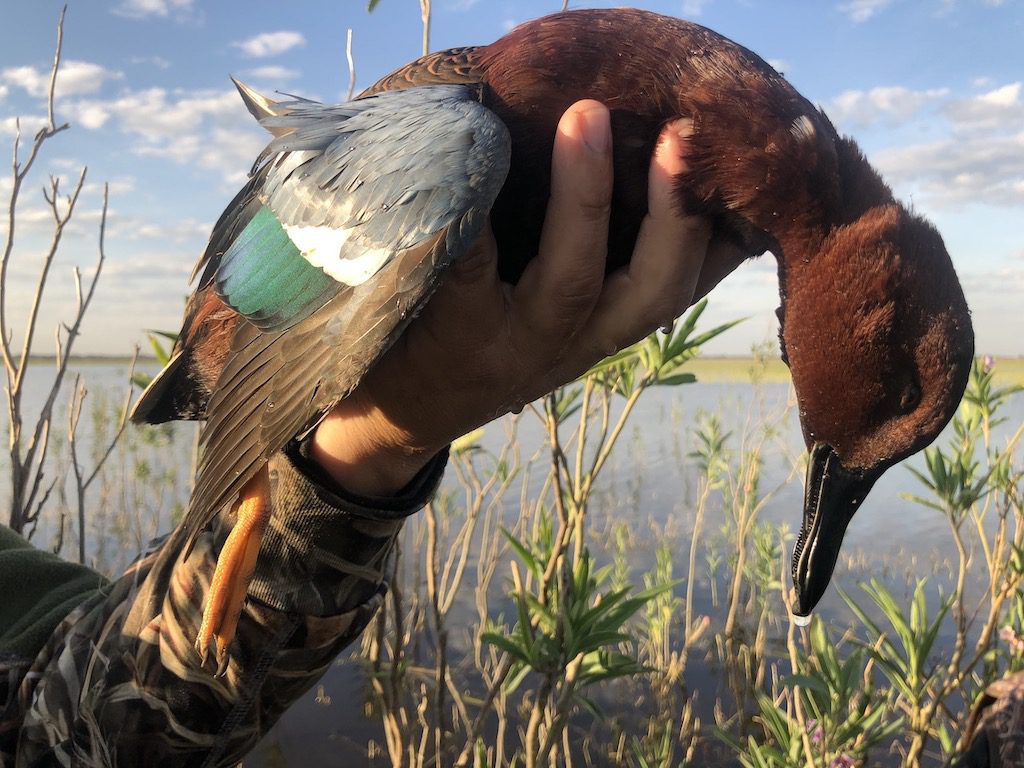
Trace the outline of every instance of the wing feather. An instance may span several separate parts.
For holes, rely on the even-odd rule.
[[[245,310],[233,333],[227,358],[207,405],[208,420],[201,435],[202,452],[194,491],[184,525],[190,542],[220,508],[234,501],[247,480],[291,439],[309,431],[332,405],[351,391],[436,289],[444,267],[464,253],[478,234],[508,171],[510,144],[506,128],[478,102],[476,89],[463,86],[434,86],[378,95],[333,108],[302,101],[277,105],[282,111],[261,121],[275,136],[257,162],[254,177],[219,221],[197,270],[231,308]],[[304,261],[334,278],[326,284],[303,264],[293,268],[291,245]],[[319,253],[301,251],[295,243],[325,243],[335,250]],[[353,264],[369,264],[365,278]],[[359,276],[348,284],[335,274]],[[274,226],[288,235],[288,244]]]

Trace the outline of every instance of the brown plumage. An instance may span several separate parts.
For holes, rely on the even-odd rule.
[[[571,104],[585,97],[603,102],[611,111],[615,178],[609,242],[609,271],[626,264],[647,206],[647,168],[662,125],[680,116],[692,119],[695,131],[686,148],[689,171],[678,183],[679,210],[710,217],[715,235],[738,243],[749,257],[771,250],[779,264],[783,353],[792,370],[803,429],[811,455],[803,530],[793,559],[799,613],[808,613],[827,585],[848,520],[883,470],[931,442],[951,416],[963,392],[974,348],[969,312],[941,238],[929,224],[900,205],[851,140],[839,137],[828,119],[755,54],[704,27],[640,10],[574,10],[526,23],[491,45],[456,49],[426,56],[379,81],[362,95],[448,83],[480,86],[480,102],[500,119],[511,137],[511,166],[489,216],[499,247],[501,276],[514,282],[537,249],[549,189],[550,161],[557,120]],[[203,417],[209,394],[219,389],[219,372],[234,353],[228,347],[248,325],[207,280],[190,302],[174,368],[140,406],[139,416],[148,420]],[[705,262],[694,300],[706,294],[739,263]],[[194,499],[189,522],[192,535],[218,510]],[[252,94],[246,98],[254,114],[273,115],[277,106]],[[294,427],[297,434],[331,405],[326,401]],[[232,204],[244,207],[260,189],[252,183]],[[236,234],[217,229],[225,243]],[[265,445],[267,456],[282,446]]]

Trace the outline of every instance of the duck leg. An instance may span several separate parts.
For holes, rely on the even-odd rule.
[[[241,489],[235,524],[221,550],[208,594],[202,622],[195,646],[205,667],[212,649],[215,653],[216,673],[219,677],[226,672],[229,659],[227,649],[234,637],[241,611],[254,570],[263,534],[271,513],[270,500],[270,485],[268,471],[265,466]]]

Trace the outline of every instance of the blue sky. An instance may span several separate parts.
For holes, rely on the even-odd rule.
[[[54,279],[41,315],[39,353],[50,353],[53,327],[74,308],[73,266],[93,269],[101,182],[111,183],[111,213],[107,239],[108,262],[76,352],[123,354],[144,337],[144,328],[178,329],[189,273],[213,222],[241,182],[265,137],[242,106],[227,77],[230,73],[267,92],[280,90],[326,101],[343,99],[349,78],[344,55],[346,30],[353,29],[358,88],[419,55],[421,32],[418,0],[383,0],[372,15],[361,0],[301,2],[178,0],[91,0],[71,3],[65,24],[64,73],[58,84],[57,117],[73,127],[53,140],[24,191],[10,273],[11,323],[18,334],[49,229],[40,190],[49,172],[70,182],[82,165],[90,167],[79,213],[54,268]],[[842,131],[854,135],[899,196],[937,224],[955,261],[974,313],[979,352],[1024,355],[1024,53],[1023,0],[855,0],[788,2],[760,0],[666,0],[636,3],[639,7],[697,20],[754,50],[783,72],[805,96],[824,107]],[[8,158],[17,115],[28,135],[38,128],[60,6],[59,2],[5,2],[0,10],[0,154]],[[711,295],[712,320],[751,317],[708,351],[738,354],[775,335],[773,310],[778,301],[772,260],[766,257],[737,271]],[[435,0],[431,48],[488,43],[519,22],[559,9],[559,0]],[[5,208],[11,182],[7,169],[0,178],[0,200]],[[573,2],[570,7],[617,5]]]

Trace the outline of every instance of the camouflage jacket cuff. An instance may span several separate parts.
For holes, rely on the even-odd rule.
[[[309,456],[310,441],[293,440],[285,447],[284,452],[294,468],[312,487],[322,501],[352,515],[377,520],[403,519],[420,510],[433,498],[443,476],[448,457],[448,449],[443,450],[428,462],[406,486],[393,496],[379,497],[370,497],[354,494],[341,487],[330,474]]]
[[[396,496],[384,499],[358,497],[338,487],[324,470],[303,455],[301,445],[294,444],[270,461],[273,513],[264,538],[249,596],[276,610],[320,617],[342,614],[372,599],[384,582],[387,557],[406,517],[424,507],[435,493],[446,465],[447,450],[438,455]]]

